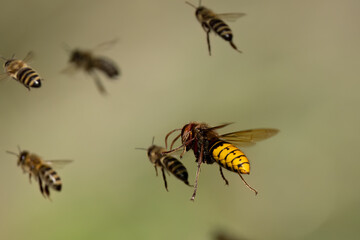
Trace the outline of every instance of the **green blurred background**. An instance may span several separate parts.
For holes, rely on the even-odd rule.
[[[359,104],[360,46],[360,2],[356,0],[272,0],[203,0],[203,4],[217,12],[246,12],[247,16],[229,24],[234,34],[234,43],[245,53],[239,54],[220,38],[212,35],[212,57],[208,56],[205,34],[194,16],[194,10],[182,1],[153,0],[111,1],[2,1],[0,20],[0,54],[5,57],[15,55],[22,59],[30,49],[36,54],[31,63],[44,79],[42,88],[29,91],[20,84],[10,79],[0,81],[0,107],[1,111],[0,138],[0,184],[1,194],[0,217],[0,239],[200,239],[214,239],[214,233],[220,231],[242,239],[358,239],[360,235],[359,176],[360,158]],[[228,122],[236,122],[219,133],[252,128],[268,127],[281,129],[278,135],[251,148],[242,149],[251,161],[252,173],[245,179],[260,192],[256,197],[244,185],[235,173],[225,172],[231,186],[225,186],[216,165],[203,165],[196,202],[188,201],[193,190],[172,176],[168,177],[169,192],[165,191],[161,177],[157,177],[144,151],[137,151],[134,147],[148,147],[154,135],[156,144],[164,145],[164,136],[170,130],[181,127],[190,121],[208,122],[212,126]],[[97,53],[115,60],[123,72],[119,81],[111,81],[101,77],[110,95],[104,97],[98,93],[92,79],[81,71],[71,76],[59,73],[67,66],[69,55],[62,47],[63,42],[72,47],[92,48],[98,44],[116,38],[120,41],[110,50]],[[36,181],[29,185],[28,178],[16,165],[16,157],[6,154],[6,150],[17,151],[17,144],[47,159],[74,159],[73,163],[58,171],[63,180],[63,192],[52,192],[52,202],[41,197]],[[194,182],[196,168],[193,153],[188,152],[182,161],[188,169],[190,183]]]

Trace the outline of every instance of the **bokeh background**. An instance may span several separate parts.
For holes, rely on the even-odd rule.
[[[22,59],[30,50],[36,54],[30,63],[44,79],[41,89],[28,90],[12,79],[0,81],[0,190],[0,239],[200,239],[214,239],[218,231],[238,239],[358,239],[360,235],[359,179],[360,155],[359,106],[360,46],[360,2],[356,0],[258,0],[204,0],[202,4],[217,12],[246,12],[247,16],[229,24],[234,34],[234,43],[244,52],[240,55],[219,37],[211,36],[213,55],[208,57],[205,34],[194,16],[194,10],[181,0],[80,1],[2,1],[0,23],[0,55],[9,58],[13,54]],[[168,177],[169,192],[165,191],[161,176],[157,176],[144,151],[135,150],[136,147],[149,147],[153,136],[157,145],[164,145],[164,136],[170,130],[181,127],[190,121],[206,122],[212,125],[235,122],[220,133],[252,128],[268,127],[281,129],[278,135],[253,147],[242,149],[251,161],[252,173],[245,179],[260,192],[257,197],[247,189],[235,173],[224,172],[231,184],[225,187],[216,165],[203,165],[200,177],[198,194],[195,202],[188,201],[193,190],[172,176]],[[63,44],[88,49],[112,39],[119,40],[110,50],[96,53],[113,59],[121,68],[122,74],[119,80],[102,79],[109,93],[105,98],[97,90],[91,78],[83,72],[68,75],[60,73],[67,65],[69,54],[63,48]],[[30,185],[28,179],[16,165],[16,158],[4,151],[17,151],[17,145],[48,159],[74,159],[72,164],[57,170],[64,181],[62,193],[52,192],[52,202],[42,198],[35,180]],[[193,184],[196,170],[193,153],[188,152],[182,160],[189,172],[189,180]]]

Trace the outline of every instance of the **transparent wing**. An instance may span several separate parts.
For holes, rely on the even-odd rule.
[[[51,167],[59,169],[60,168],[62,168],[67,165],[73,162],[73,160],[46,160],[45,162],[51,166]]]
[[[34,57],[34,53],[31,51],[29,52],[28,53],[23,60],[24,62],[28,62]]]
[[[6,79],[8,76],[8,74],[6,73],[1,73],[0,76],[0,81]]]
[[[60,71],[60,73],[64,74],[71,75],[75,74],[78,70],[77,66],[75,64],[71,64],[69,63],[67,67]]]
[[[221,135],[220,138],[226,141],[228,141],[240,146],[249,146],[253,145],[257,142],[263,140],[264,140],[273,136],[279,132],[279,130],[275,129],[251,129],[249,130],[239,131],[225,134]]]
[[[99,44],[92,49],[94,52],[101,51],[105,51],[110,49],[115,45],[117,44],[118,40],[118,38],[114,38],[116,39],[113,39],[109,41],[103,42]]]
[[[234,124],[232,123],[227,123],[213,127],[210,127],[209,130],[216,130],[227,126],[231,124]]]
[[[233,22],[237,20],[237,19],[246,15],[245,13],[221,13],[216,15],[223,20]]]

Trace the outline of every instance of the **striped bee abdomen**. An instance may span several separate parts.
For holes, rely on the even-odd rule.
[[[101,71],[103,71],[109,78],[113,78],[118,76],[119,75],[119,71],[118,69],[113,62],[107,59],[101,58],[98,57],[93,60],[93,66]]]
[[[239,172],[243,174],[249,174],[250,172],[250,166],[248,158],[247,158],[243,152],[238,149],[238,148],[231,144],[221,140],[218,140],[213,143],[210,148],[210,152],[215,161],[223,167],[231,171],[235,172]]]
[[[166,156],[161,159],[162,163],[166,168],[169,171],[179,179],[185,183],[185,184],[189,185],[188,178],[188,173],[185,167],[180,161],[175,158],[171,156]]]
[[[39,75],[33,69],[28,67],[23,67],[25,68],[21,68],[17,73],[17,80],[24,84],[26,87],[31,88],[29,87],[37,88],[41,87],[41,80]]]
[[[45,182],[45,186],[46,185],[54,189],[54,190],[61,191],[62,184],[59,176],[56,172],[56,171],[52,169],[52,168],[46,165],[42,165],[39,170],[40,175],[41,179]]]
[[[233,36],[232,33],[232,32],[228,25],[223,21],[220,19],[214,18],[209,21],[209,23],[210,27],[221,37],[225,40],[228,41],[232,41]]]

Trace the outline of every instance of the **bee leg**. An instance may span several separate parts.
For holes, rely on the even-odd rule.
[[[162,174],[165,186],[166,190],[167,191],[168,191],[167,184],[166,176],[165,173],[164,168],[160,168],[162,169]]]
[[[94,71],[91,71],[90,74],[90,76],[91,74],[95,82],[96,86],[101,94],[106,95],[107,93],[107,92],[104,86],[101,81],[101,80],[98,76]]]
[[[158,175],[158,173],[156,165],[154,165],[155,170],[156,174],[157,177]]]
[[[256,196],[258,193],[257,191],[248,184],[242,176],[240,172],[238,172],[239,175],[245,185],[251,190],[255,193]]]
[[[207,41],[209,54],[211,57],[211,50],[210,39],[210,35],[209,37],[211,29],[206,23],[203,23],[202,26],[205,31],[207,35]]]
[[[226,185],[229,185],[229,183],[227,179],[225,177],[223,173],[221,165],[220,167],[219,165],[220,173],[222,177],[225,182]]]
[[[29,181],[31,184],[31,176],[32,176],[30,172],[29,174]]]
[[[242,51],[237,49],[237,48],[233,42],[231,41],[230,40],[230,44],[234,49],[240,53],[242,53]]]
[[[50,193],[48,185],[45,184],[45,191],[46,197],[50,199]]]
[[[44,191],[42,184],[42,181],[40,177],[38,177],[39,184],[40,188],[40,191],[45,198]]]
[[[190,200],[194,201],[196,195],[198,182],[199,175],[200,171],[200,167],[202,163],[203,153],[204,152],[203,145],[201,145],[201,149],[199,158],[198,159],[198,166],[197,170],[196,177],[194,185],[194,191],[192,196]]]

